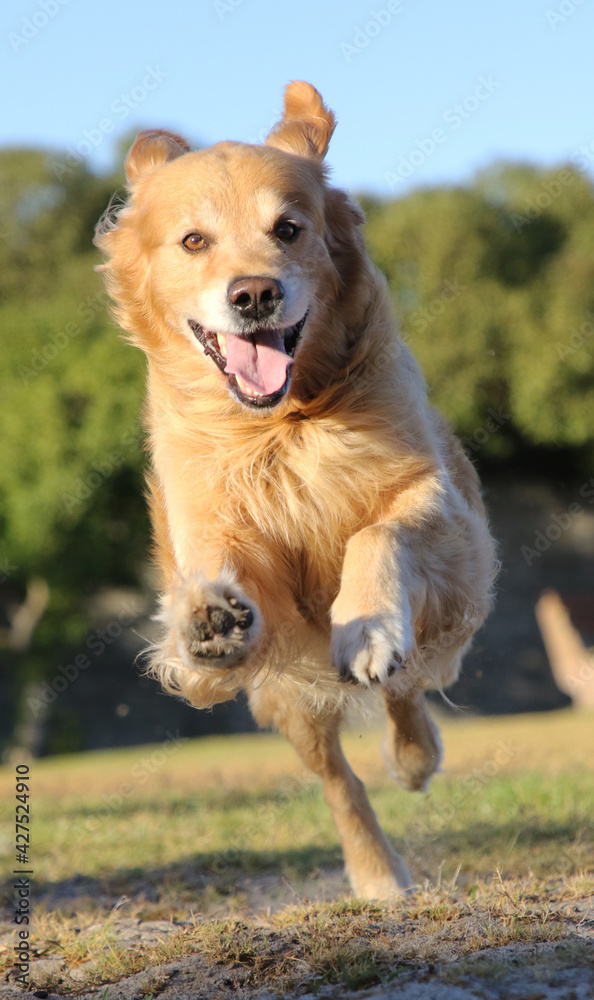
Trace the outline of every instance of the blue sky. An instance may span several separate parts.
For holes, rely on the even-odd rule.
[[[63,162],[65,148],[83,156],[94,170],[113,166],[118,139],[137,127],[169,127],[204,146],[222,139],[260,141],[282,108],[282,89],[289,79],[307,79],[319,89],[340,120],[329,155],[335,183],[353,191],[395,195],[423,185],[465,182],[478,170],[502,159],[554,166],[577,157],[586,146],[594,164],[593,66],[594,0],[499,0],[495,4],[468,0],[349,0],[326,4],[319,0],[180,0],[138,3],[110,0],[8,0],[0,14],[4,104],[0,128],[0,144],[50,147],[57,162]]]

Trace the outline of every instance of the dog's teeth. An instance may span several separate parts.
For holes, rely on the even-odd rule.
[[[220,350],[222,356],[226,358],[227,356],[226,346],[227,340],[227,335],[220,333],[217,336],[218,341]]]
[[[239,386],[239,387],[244,394],[254,398],[261,397],[263,394],[249,387],[243,380],[239,374],[236,374],[235,377]]]

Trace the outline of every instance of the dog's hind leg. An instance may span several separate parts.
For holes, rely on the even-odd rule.
[[[421,791],[425,790],[432,775],[438,770],[442,757],[442,748],[437,728],[430,716],[423,691],[416,690],[405,696],[386,688],[383,693],[387,712],[388,726],[383,748],[384,758],[388,773],[406,789],[410,791]]]
[[[424,690],[417,686],[407,690],[406,684],[398,684],[397,676],[382,690],[387,714],[387,731],[383,746],[383,755],[389,775],[408,791],[425,791],[433,774],[439,770],[443,754],[438,729],[430,715],[425,698]],[[442,691],[457,679],[463,657],[471,642],[465,642],[461,648],[444,645],[442,636],[442,646],[424,647],[425,676],[421,687]]]
[[[392,897],[410,887],[412,883],[404,862],[391,846],[380,827],[370,804],[363,784],[352,771],[343,754],[339,738],[340,713],[330,711],[314,713],[300,708],[284,692],[259,689],[250,696],[250,705],[255,718],[262,725],[273,725],[281,730],[295,748],[303,762],[322,779],[325,799],[331,810],[342,842],[346,871],[356,896],[371,899]]]

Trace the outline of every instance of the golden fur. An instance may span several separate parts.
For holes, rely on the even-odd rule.
[[[445,687],[456,678],[464,649],[489,610],[496,562],[475,471],[445,422],[429,408],[422,374],[396,332],[385,281],[366,255],[360,227],[364,217],[346,195],[328,185],[323,161],[336,121],[313,86],[299,81],[287,86],[284,116],[262,147],[226,142],[192,154],[183,139],[165,132],[141,133],[127,157],[130,201],[100,223],[96,242],[105,255],[104,273],[120,325],[148,358],[147,424],[152,460],[150,504],[163,591],[163,639],[152,652],[152,670],[168,690],[203,708],[247,690],[256,720],[281,727],[306,762],[322,779],[343,843],[347,868],[355,893],[368,897],[389,895],[409,885],[409,875],[378,826],[363,789],[341,754],[337,731],[347,703],[372,686],[382,690],[390,722],[385,750],[389,769],[406,788],[423,788],[440,762],[439,740],[425,707],[423,689]],[[228,289],[243,276],[266,276],[285,290],[278,322],[282,337],[307,306],[287,391],[277,403],[263,408],[231,391],[231,382],[198,342],[189,321],[217,334],[217,346],[252,330],[224,317],[237,315]],[[189,234],[205,243],[198,251],[181,244]],[[298,237],[278,229],[278,223],[290,219]]]

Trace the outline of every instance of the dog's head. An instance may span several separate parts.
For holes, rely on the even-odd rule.
[[[152,359],[178,357],[193,384],[207,379],[211,390],[229,392],[241,406],[265,413],[295,392],[307,393],[325,380],[320,368],[335,368],[346,345],[337,330],[341,311],[349,308],[355,267],[364,259],[358,225],[364,220],[358,208],[342,193],[327,186],[323,162],[335,125],[334,116],[311,85],[296,81],[286,88],[284,115],[261,146],[226,142],[192,153],[181,137],[162,131],[140,133],[127,156],[126,169],[131,197],[126,206],[99,226],[96,242],[108,258],[105,269],[121,324]]]

